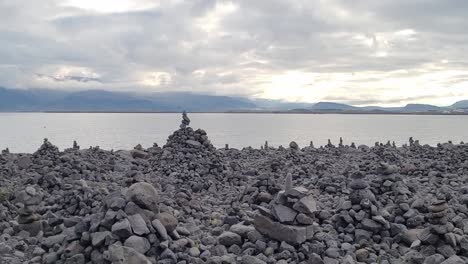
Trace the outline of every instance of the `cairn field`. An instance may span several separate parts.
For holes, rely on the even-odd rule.
[[[71,148],[61,151],[48,140],[33,154],[13,154],[5,149],[0,156],[0,264],[39,263],[83,264],[88,263],[178,263],[231,263],[260,264],[264,263],[331,264],[381,263],[450,264],[468,263],[468,144],[441,143],[436,146],[423,145],[411,138],[405,146],[377,143],[371,147],[344,144],[342,140],[335,146],[330,142],[324,147],[298,146],[294,141],[287,147],[271,148],[267,143],[259,149],[248,147],[243,149],[215,148],[204,130],[191,128],[188,116],[184,112],[181,127],[168,137],[167,143],[161,147],[157,145],[145,149],[140,144],[132,150],[107,151],[96,147],[83,149],[75,142]]]

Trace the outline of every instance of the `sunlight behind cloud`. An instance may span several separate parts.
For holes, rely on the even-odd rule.
[[[157,7],[158,5],[158,1],[136,0],[67,0],[61,5],[65,6],[69,6],[92,11],[103,13],[113,13],[134,11],[147,9]]]

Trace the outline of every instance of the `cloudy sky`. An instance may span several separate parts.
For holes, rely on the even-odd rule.
[[[427,103],[446,105],[468,97],[468,0],[256,0],[221,1],[211,0],[0,0],[0,86],[12,88],[99,89],[147,92],[170,91],[188,91],[224,95],[235,95],[309,102],[331,101],[361,105],[400,105],[408,103]]]

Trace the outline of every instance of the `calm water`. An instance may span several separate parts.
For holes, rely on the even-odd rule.
[[[409,137],[413,136],[424,144],[434,145],[439,142],[445,142],[449,140],[468,142],[468,116],[425,116],[403,115],[333,115],[293,114],[190,114],[192,128],[204,128],[214,145],[221,147],[227,143],[236,148],[248,146],[258,147],[268,140],[271,146],[286,145],[293,139],[301,146],[306,146],[313,139],[315,146],[324,145],[329,137],[335,144],[341,135],[346,143],[373,144],[377,141],[393,140],[400,145],[407,142]],[[181,114],[143,114],[75,113],[71,114],[59,113],[0,113],[0,150],[9,147],[12,152],[34,152],[40,145],[43,138],[47,138],[61,149],[71,147],[73,140],[77,140],[81,147],[98,146],[105,149],[129,149],[140,143],[145,147],[151,146],[153,142],[163,145],[171,132],[178,128],[181,118]]]

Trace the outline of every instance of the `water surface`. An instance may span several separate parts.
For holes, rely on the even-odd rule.
[[[422,143],[432,145],[450,140],[457,142],[463,141],[468,142],[468,116],[390,115],[350,115],[328,114],[224,114],[198,113],[190,115],[192,128],[205,128],[212,143],[221,148],[227,143],[232,147],[240,148],[248,146],[258,147],[268,140],[271,146],[286,145],[293,139],[301,146],[306,146],[312,140],[316,146],[323,145],[330,139],[336,144],[341,136],[347,144],[351,143],[372,145],[377,141],[394,141],[400,145],[407,142],[411,135]],[[155,142],[162,146],[171,133],[179,127],[181,114],[143,113],[0,113],[0,150],[9,147],[11,152],[34,152],[40,145],[44,137],[62,149],[71,147],[74,139],[83,147],[98,146],[105,149],[130,149],[140,142],[145,148],[150,146]]]

